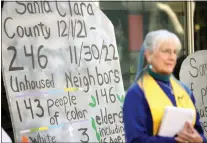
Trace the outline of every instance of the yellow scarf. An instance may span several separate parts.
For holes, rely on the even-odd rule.
[[[148,74],[144,74],[142,79],[138,80],[138,83],[144,93],[150,108],[151,113],[152,117],[153,125],[153,135],[157,135],[164,112],[166,106],[173,106],[172,102],[170,100],[163,90],[160,87],[154,79]],[[196,120],[196,112],[195,107],[190,97],[186,91],[176,80],[171,77],[170,80],[170,82],[172,86],[176,102],[177,107],[184,108],[190,108],[194,110],[195,110],[195,118],[192,124],[194,125]]]

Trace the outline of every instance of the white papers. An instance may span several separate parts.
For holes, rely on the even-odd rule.
[[[172,137],[174,136],[183,129],[185,122],[189,122],[192,123],[194,118],[195,118],[195,111],[191,109],[182,108],[172,107],[166,107],[165,111],[160,127],[158,134],[159,136]]]

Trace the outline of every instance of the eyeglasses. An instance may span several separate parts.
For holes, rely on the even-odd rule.
[[[172,54],[178,55],[179,53],[179,51],[177,49],[173,50],[172,50],[168,48],[164,48],[159,50],[161,51],[161,52],[165,54],[171,55]]]

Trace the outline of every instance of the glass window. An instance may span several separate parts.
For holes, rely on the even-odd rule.
[[[207,15],[203,13],[206,13],[207,11],[207,2],[205,1],[196,1],[195,4],[194,22],[195,26],[194,31],[194,45],[195,51],[202,50],[207,50],[207,41],[206,43],[207,35]]]
[[[180,38],[183,48],[180,55],[187,55],[188,51],[187,50],[187,36],[185,33],[187,32],[186,27],[187,27],[186,22],[186,2],[130,2],[124,1],[126,2],[99,2],[100,9],[106,14],[106,16],[110,19],[114,26],[117,43],[118,50],[119,54],[123,80],[125,91],[129,87],[132,82],[134,82],[138,61],[139,52],[144,39],[147,33],[154,30],[162,29],[166,29],[174,33]]]

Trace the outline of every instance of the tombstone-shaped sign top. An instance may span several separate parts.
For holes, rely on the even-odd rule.
[[[181,81],[187,85],[193,92],[195,98],[196,104],[196,108],[200,116],[200,121],[205,133],[206,138],[207,136],[207,57],[206,59],[207,54],[207,50],[203,50],[194,53],[188,56],[183,62],[181,67],[180,76]]]
[[[109,20],[93,2],[49,2],[45,1],[41,2],[17,2],[5,2],[2,13],[2,42],[3,72],[4,82],[7,94],[16,142],[110,142],[108,141],[124,142],[124,137],[122,113],[122,105],[124,98],[124,92],[119,60],[115,38],[113,25]]]

